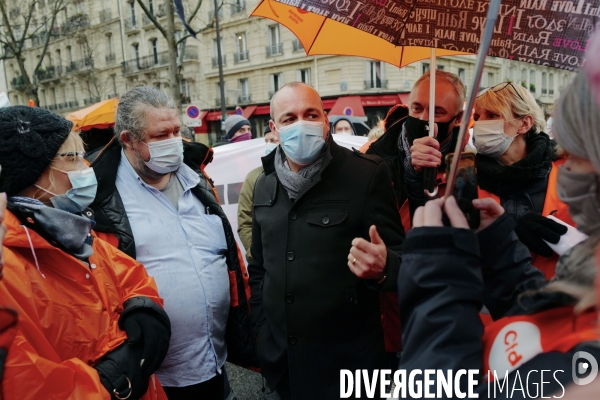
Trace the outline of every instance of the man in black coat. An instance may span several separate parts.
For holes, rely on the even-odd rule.
[[[258,353],[261,369],[269,385],[283,399],[332,399],[340,397],[340,369],[385,369],[385,352],[378,290],[394,290],[401,260],[400,251],[404,235],[388,170],[380,158],[349,151],[335,144],[329,134],[329,124],[318,93],[308,85],[293,82],[279,90],[271,101],[271,129],[280,136],[281,146],[263,158],[264,173],[258,178],[254,193],[254,216],[251,252],[254,258],[249,266],[254,326],[258,337]]]

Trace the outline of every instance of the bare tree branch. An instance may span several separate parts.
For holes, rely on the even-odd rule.
[[[146,6],[143,1],[144,0],[137,0],[137,2],[145,13],[165,38],[165,39],[169,40],[168,35],[165,28],[161,25],[155,17]],[[169,0],[167,1],[171,1],[173,0]]]

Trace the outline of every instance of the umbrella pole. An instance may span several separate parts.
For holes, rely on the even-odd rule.
[[[435,98],[436,76],[436,49],[432,47],[431,49],[430,66],[429,70],[430,74],[430,87],[429,110],[429,137],[435,137],[435,127],[434,123],[435,115]],[[424,168],[423,172],[424,192],[428,197],[433,198],[438,194],[438,188],[436,184],[437,174],[437,168]]]
[[[448,172],[446,189],[444,199],[453,194],[457,171],[458,164],[462,150],[462,146],[470,117],[478,91],[486,57],[488,53],[499,11],[502,0],[491,0],[487,14],[485,28],[481,39],[481,43],[478,52],[474,76],[466,108],[464,109],[458,137],[451,166]]]

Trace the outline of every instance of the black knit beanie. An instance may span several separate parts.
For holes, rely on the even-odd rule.
[[[8,196],[14,196],[34,184],[48,167],[71,131],[72,123],[58,115],[41,108],[24,106],[13,106],[0,109],[0,164],[2,168],[0,176],[0,192],[6,192]]]

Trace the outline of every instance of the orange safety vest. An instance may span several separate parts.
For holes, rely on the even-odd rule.
[[[530,315],[505,317],[493,323],[485,328],[483,339],[484,373],[486,377],[488,371],[497,373],[498,377],[505,376],[506,371],[512,371],[542,353],[555,352],[566,353],[581,343],[600,340],[600,326],[598,326],[598,314],[595,309],[576,315],[573,306],[567,306],[543,311]]]
[[[568,206],[558,198],[557,189],[557,178],[559,166],[565,163],[563,158],[553,162],[549,176],[545,199],[542,213],[543,217],[551,215],[572,226],[576,226],[568,212]],[[532,264],[543,272],[547,280],[551,279],[555,274],[555,269],[559,256],[556,254],[548,258],[532,253],[533,260]],[[494,194],[479,188],[478,193],[479,198],[492,198],[500,205],[500,198]]]

